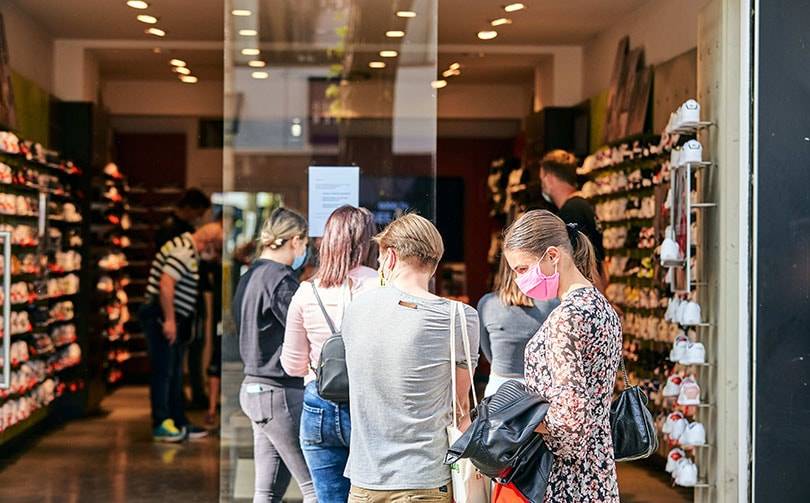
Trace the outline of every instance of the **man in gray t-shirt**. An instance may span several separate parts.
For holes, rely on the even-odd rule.
[[[346,473],[354,486],[373,491],[436,489],[446,490],[451,477],[449,467],[442,463],[448,446],[446,430],[452,419],[451,370],[450,357],[450,301],[439,298],[429,299],[407,295],[391,285],[361,294],[348,306],[343,327],[350,387],[350,406],[352,426],[349,458]],[[479,344],[479,322],[477,312],[465,304],[473,367],[477,364]],[[456,317],[456,351],[458,363],[467,372],[462,340],[461,321]]]

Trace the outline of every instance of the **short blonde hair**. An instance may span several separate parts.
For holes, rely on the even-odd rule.
[[[501,254],[499,269],[495,277],[494,286],[494,291],[505,306],[535,307],[533,301],[520,290],[515,280],[515,273],[510,267],[503,254]]]
[[[442,238],[438,230],[433,223],[421,216],[411,213],[402,216],[393,221],[379,234],[374,238],[381,250],[394,249],[403,260],[416,262],[416,264],[422,267],[435,269],[444,254],[444,247]]]

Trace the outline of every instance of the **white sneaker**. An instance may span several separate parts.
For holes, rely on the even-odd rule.
[[[702,319],[701,308],[697,302],[691,301],[686,304],[681,322],[684,326],[693,326],[698,325],[702,323]]]
[[[686,406],[700,405],[701,401],[700,397],[701,393],[700,387],[695,378],[690,376],[682,380],[677,402],[679,405]]]
[[[692,98],[683,103],[677,112],[678,118],[677,122],[679,128],[686,126],[695,126],[700,122],[701,108],[698,102]]]
[[[685,418],[681,418],[680,420],[674,421],[671,427],[669,435],[670,439],[675,441],[679,441],[682,437],[689,425],[689,421]]]
[[[666,127],[665,130],[666,133],[669,133],[677,129],[678,115],[675,111],[670,114],[670,117]]]
[[[683,363],[683,361],[686,357],[686,352],[690,343],[689,339],[685,336],[678,336],[675,341],[673,347],[670,351],[669,360],[676,363]]]
[[[697,483],[698,470],[697,469],[697,465],[687,459],[688,462],[681,465],[678,470],[678,474],[675,480],[675,484],[684,487],[694,487]]]
[[[677,465],[679,461],[686,458],[685,452],[680,448],[674,448],[670,450],[667,456],[666,471],[671,474],[675,472]]]
[[[684,365],[701,365],[706,363],[706,353],[704,345],[698,341],[694,343],[689,343],[685,351],[684,356],[680,359],[680,363]]]
[[[682,383],[682,379],[679,375],[673,374],[667,380],[667,382],[663,390],[663,397],[675,397],[680,395],[681,391]]]
[[[684,323],[686,312],[689,302],[685,300],[679,304],[678,309],[675,316],[675,322],[682,325]]]
[[[666,434],[670,434],[675,423],[680,420],[684,418],[683,414],[679,411],[674,411],[668,415],[661,429],[662,433]]]
[[[688,163],[700,163],[703,159],[703,148],[700,142],[696,140],[689,140],[682,148],[680,159],[681,164],[684,165]]]
[[[682,165],[681,157],[682,153],[681,149],[677,148],[672,148],[670,155],[670,168],[676,168]]]
[[[681,446],[688,447],[702,446],[706,444],[706,434],[704,426],[698,422],[691,422],[678,440]]]
[[[679,246],[674,240],[668,237],[662,242],[661,247],[660,258],[662,266],[667,267],[682,265],[683,259],[681,255]]]

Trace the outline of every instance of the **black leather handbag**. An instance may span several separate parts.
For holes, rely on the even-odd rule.
[[[314,294],[332,334],[323,344],[317,368],[315,370],[318,392],[321,397],[327,400],[340,403],[349,401],[349,383],[345,355],[345,346],[341,331],[336,329],[332,320],[328,314],[316,288],[313,282],[311,284]]]
[[[657,451],[659,443],[652,415],[647,406],[649,397],[637,386],[631,386],[627,374],[623,358],[621,364],[625,387],[611,405],[610,420],[615,462],[645,459]]]

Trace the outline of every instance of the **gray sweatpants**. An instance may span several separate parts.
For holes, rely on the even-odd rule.
[[[250,385],[243,382],[240,392],[240,406],[252,423],[254,439],[255,487],[253,503],[280,503],[287,489],[292,475],[296,480],[302,492],[305,503],[316,503],[317,499],[308,469],[298,441],[303,399],[303,389],[285,388],[263,384],[259,392],[248,392],[249,388],[256,391],[256,385]]]

